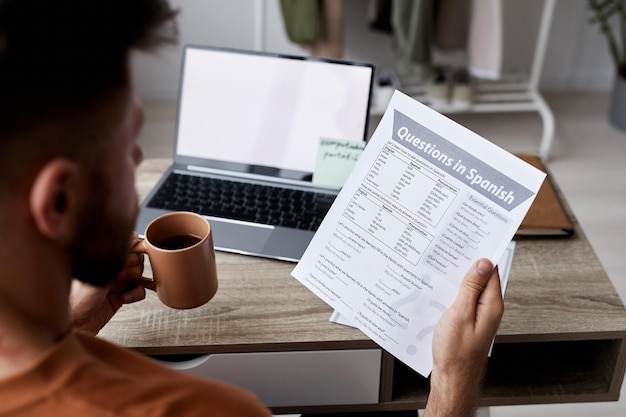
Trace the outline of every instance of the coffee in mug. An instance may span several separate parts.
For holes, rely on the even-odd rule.
[[[196,235],[192,234],[180,234],[182,235],[177,235],[166,238],[158,242],[154,242],[155,246],[161,249],[168,250],[172,250],[183,249],[194,245],[200,242],[202,238]]]
[[[144,240],[135,245],[135,250],[147,253],[152,270],[155,289],[158,297],[164,304],[172,308],[185,309],[201,306],[214,297],[218,287],[214,248],[210,224],[205,218],[197,214],[189,212],[171,212],[163,215],[153,220],[147,227],[144,234]]]

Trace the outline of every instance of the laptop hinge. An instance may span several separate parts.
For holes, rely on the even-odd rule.
[[[255,180],[263,182],[268,182],[278,184],[311,188],[319,190],[326,190],[329,192],[338,192],[337,188],[330,187],[308,182],[275,177],[270,177],[262,175],[250,173],[238,173],[236,172],[204,167],[192,165],[187,165],[186,168],[188,171],[218,175],[234,178],[239,178],[247,180]]]

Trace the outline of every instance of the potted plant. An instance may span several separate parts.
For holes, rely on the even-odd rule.
[[[611,95],[611,102],[609,112],[609,120],[616,127],[626,132],[626,0],[587,0],[593,14],[589,23],[598,25],[600,30],[605,36],[607,40],[609,49],[615,66],[615,77],[613,89]]]

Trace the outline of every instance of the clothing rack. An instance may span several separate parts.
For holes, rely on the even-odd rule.
[[[430,103],[430,99],[425,90],[424,85],[402,86],[401,90],[412,97],[440,112],[445,114],[462,113],[497,113],[534,111],[538,112],[542,120],[543,130],[539,150],[539,157],[545,162],[549,161],[551,147],[553,143],[555,127],[554,115],[538,89],[546,51],[556,0],[544,0],[543,8],[536,41],[531,71],[527,77],[519,75],[504,75],[499,81],[479,80],[476,85],[472,105],[460,108],[450,104],[440,104]],[[375,104],[372,109],[372,114],[382,114],[385,109]]]
[[[505,75],[499,81],[481,80],[477,83],[472,104],[468,107],[458,108],[452,105],[432,105],[423,85],[401,86],[403,92],[445,114],[460,113],[495,113],[537,111],[542,120],[543,130],[539,148],[539,157],[546,163],[549,159],[554,137],[555,126],[554,115],[538,89],[554,12],[556,0],[544,0],[531,69],[528,76],[516,75]],[[265,0],[254,0],[255,31],[254,48],[258,50],[263,50],[265,43]],[[370,112],[371,115],[379,115],[384,112],[386,104],[374,103]]]

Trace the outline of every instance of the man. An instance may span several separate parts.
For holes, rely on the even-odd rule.
[[[134,172],[143,155],[135,140],[142,124],[142,112],[130,82],[129,53],[134,49],[148,50],[175,39],[174,12],[165,0],[0,0],[0,229],[3,235],[0,244],[0,416],[165,416],[268,416],[272,414],[251,394],[227,384],[189,376],[160,366],[147,358],[93,336],[123,304],[141,300],[145,295],[141,277],[143,262],[138,254],[129,254],[138,204],[134,186]],[[484,259],[469,270],[456,301],[442,319],[435,333],[431,396],[426,411],[429,416],[460,416],[472,413],[489,346],[503,312],[497,271]]]

